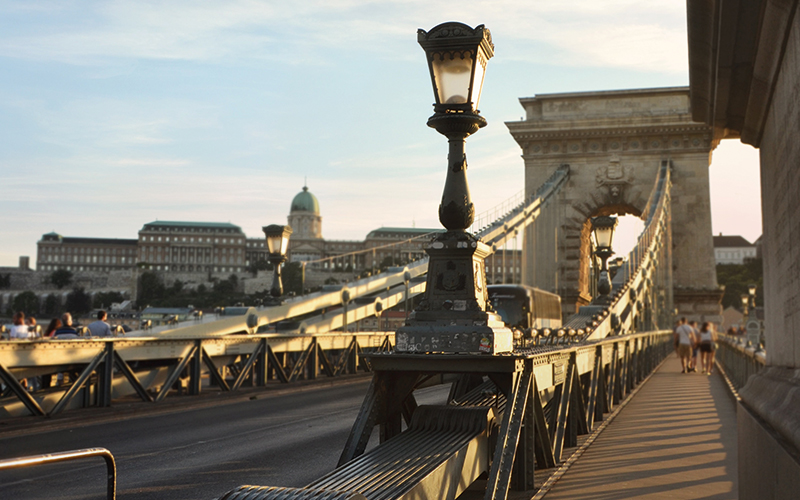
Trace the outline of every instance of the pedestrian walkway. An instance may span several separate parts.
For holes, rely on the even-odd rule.
[[[629,499],[646,500],[679,499],[731,500],[738,498],[736,408],[723,379],[718,373],[708,376],[698,373],[682,374],[679,360],[673,353],[583,454],[545,495],[545,500],[620,500]]]

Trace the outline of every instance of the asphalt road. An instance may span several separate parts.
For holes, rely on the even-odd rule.
[[[176,413],[138,417],[40,433],[0,438],[0,459],[92,447],[105,447],[114,454],[117,465],[117,499],[213,499],[241,484],[302,487],[334,468],[364,396],[369,379],[318,388]],[[0,499],[105,499],[105,465],[100,458],[83,461],[0,472]],[[419,390],[417,396],[419,403],[440,403],[446,396],[446,386]],[[378,440],[374,435],[370,445]]]

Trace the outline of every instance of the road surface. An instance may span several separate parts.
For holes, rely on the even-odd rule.
[[[261,395],[256,399],[168,414],[154,415],[38,433],[0,438],[0,459],[83,448],[104,447],[114,454],[117,464],[117,499],[145,500],[214,499],[238,485],[246,484],[301,487],[334,468],[367,389],[369,378],[360,379],[279,395]],[[105,465],[100,458],[85,461],[0,472],[0,499],[105,499]],[[447,387],[439,386],[417,392],[419,403],[443,403]],[[373,436],[370,446],[378,440]]]

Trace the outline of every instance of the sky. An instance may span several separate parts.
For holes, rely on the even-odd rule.
[[[51,230],[65,236],[135,238],[144,224],[156,220],[231,222],[242,227],[248,237],[261,237],[261,226],[286,223],[290,202],[306,183],[320,203],[325,239],[359,240],[378,227],[439,227],[437,208],[444,184],[447,140],[424,124],[432,113],[433,94],[423,51],[416,42],[416,30],[452,20],[490,28],[496,56],[489,61],[480,107],[489,125],[468,139],[469,182],[477,213],[489,210],[524,189],[521,151],[503,124],[524,115],[517,99],[547,93],[688,85],[685,3],[671,0],[554,0],[522,1],[352,0],[104,1],[0,1],[0,266],[16,266],[20,255],[36,256],[36,241]],[[734,141],[725,141],[714,154],[710,169],[713,231],[756,239],[761,233],[760,197],[757,150]]]

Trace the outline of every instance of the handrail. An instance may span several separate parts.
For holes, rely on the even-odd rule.
[[[89,448],[48,454],[35,455],[15,458],[11,459],[0,460],[0,471],[8,469],[42,465],[61,462],[77,460],[99,456],[105,460],[107,471],[107,498],[111,500],[115,500],[116,488],[116,471],[115,460],[111,452],[104,448]]]
[[[717,364],[721,365],[728,377],[735,390],[741,389],[746,383],[750,376],[759,372],[766,366],[766,352],[762,350],[757,350],[752,347],[747,347],[744,343],[744,339],[740,337],[731,336],[724,334],[717,334],[717,341],[718,347],[715,357]]]

